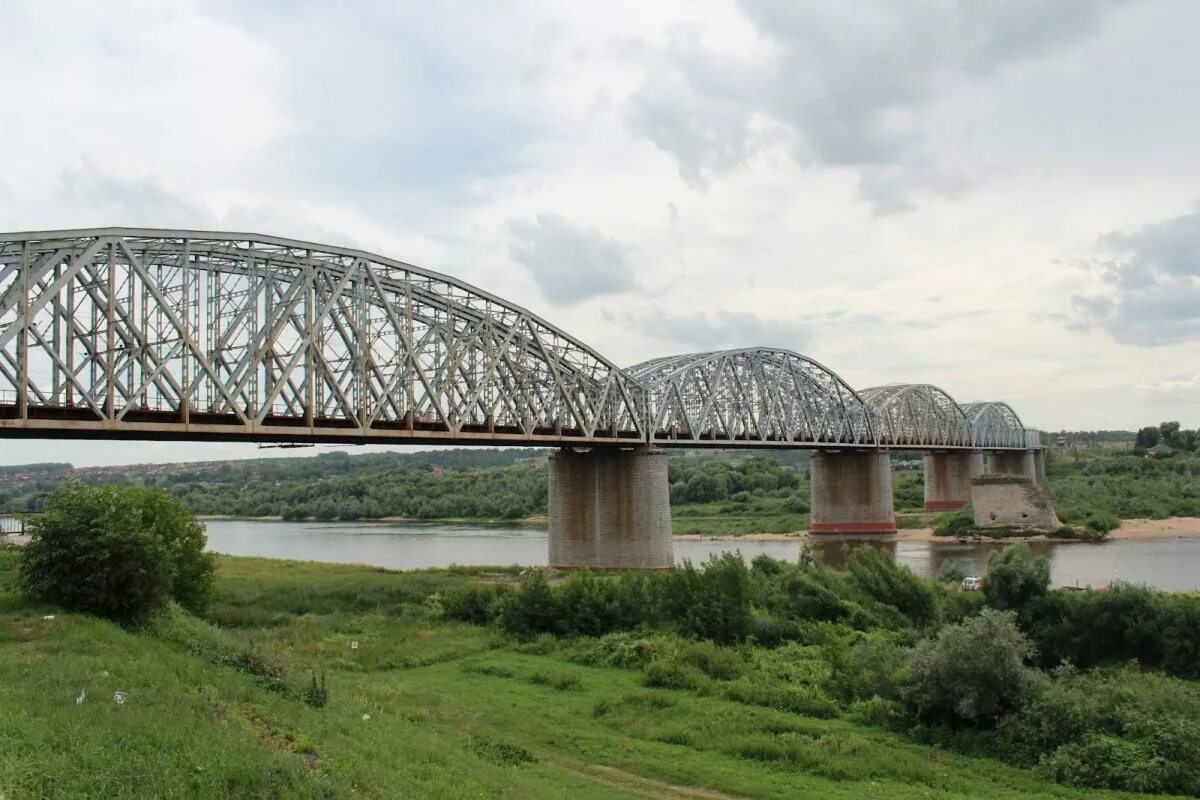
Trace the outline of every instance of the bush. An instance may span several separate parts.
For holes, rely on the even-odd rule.
[[[997,726],[1000,743],[1012,759],[1027,766],[1034,766],[1050,780],[1084,786],[1159,793],[1200,795],[1200,691],[1192,684],[1128,666],[1080,674],[1072,668],[1056,670],[1056,677],[1029,705]]]
[[[1160,668],[1170,674],[1187,678],[1200,678],[1200,595],[1163,592],[1138,586],[1118,585],[1106,592],[1083,592],[1053,591],[1028,606],[1023,614],[1023,623],[1038,649],[1042,665],[1050,668],[1067,659],[1081,668],[1124,662],[1135,659],[1143,666]]]
[[[739,703],[776,709],[821,719],[831,719],[838,717],[839,709],[837,702],[829,697],[817,686],[785,683],[771,680],[756,675],[739,678],[726,685],[724,693],[729,699]]]
[[[1035,557],[1026,543],[1007,547],[1001,552],[992,554],[989,558],[987,575],[983,591],[988,605],[999,610],[1011,609],[1019,612],[1031,602],[1045,595],[1048,591],[1050,580],[1050,563],[1045,557]]]
[[[917,627],[929,626],[937,621],[939,612],[937,599],[932,586],[895,561],[891,554],[871,547],[859,547],[850,553],[847,564],[859,588],[877,602],[895,608],[909,621]]]
[[[769,616],[755,618],[752,637],[755,644],[762,647],[773,648],[789,642],[800,641],[803,637],[803,629],[800,623],[794,620],[781,619]]]
[[[328,704],[329,698],[329,694],[324,671],[320,672],[319,679],[315,669],[312,674],[311,682],[304,692],[304,700],[310,707],[317,708],[322,708]]]
[[[912,650],[896,641],[895,635],[880,632],[867,635],[850,646],[840,639],[826,646],[826,656],[830,665],[830,673],[826,683],[827,691],[845,703],[877,697],[887,700],[898,700],[909,679],[909,663],[912,657]]]
[[[709,677],[696,667],[673,659],[659,659],[652,662],[647,666],[644,682],[647,687],[702,691],[707,690],[711,683]]]
[[[511,595],[511,590],[504,585],[495,584],[487,586],[472,586],[448,593],[441,600],[442,614],[447,618],[479,625],[491,624],[497,620],[504,608],[505,602]]]
[[[546,633],[554,634],[559,632],[561,615],[561,609],[543,571],[537,570],[523,580],[520,589],[505,599],[499,614],[499,622],[506,631],[524,639],[531,639],[539,634]]]
[[[750,573],[739,553],[724,553],[710,557],[701,570],[697,570],[688,562],[665,577],[662,587],[663,594],[661,613],[664,618],[674,620],[680,633],[691,638],[707,639],[719,644],[732,644],[747,639],[755,629],[752,608],[752,585]]]
[[[1003,716],[1021,707],[1033,695],[1040,674],[1024,663],[1034,655],[1033,645],[1018,629],[1014,613],[989,609],[962,623],[945,627],[935,639],[927,639],[919,644],[911,661],[912,681],[905,691],[906,698],[919,717],[925,721],[990,727]]]
[[[942,514],[933,521],[933,533],[938,536],[961,536],[968,535],[974,529],[974,511],[969,505],[955,511]]]
[[[738,677],[743,671],[745,665],[741,658],[733,651],[719,648],[711,642],[702,641],[687,644],[680,648],[676,656],[677,661],[696,667],[710,677],[720,680],[728,680]]]
[[[28,595],[77,611],[98,615],[126,625],[143,623],[172,599],[193,612],[203,611],[210,597],[214,580],[215,556],[205,552],[206,538],[204,528],[181,503],[161,490],[127,486],[77,487],[55,491],[47,501],[44,512],[31,520],[31,538],[21,555],[21,582]]]
[[[1089,531],[1102,534],[1106,534],[1117,528],[1121,525],[1121,520],[1114,514],[1104,511],[1096,511],[1087,517],[1084,524]]]

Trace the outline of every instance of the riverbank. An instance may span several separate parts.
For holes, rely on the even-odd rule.
[[[711,536],[695,534],[675,535],[676,541],[801,541],[811,539],[828,541],[834,538],[850,540],[857,539],[870,539],[876,541],[917,542],[945,542],[957,539],[967,541],[988,541],[990,537],[982,536],[954,537],[939,536],[930,528],[900,529],[896,534],[884,536],[877,535],[861,536],[846,535],[842,536],[814,535],[805,530],[783,533],[751,533],[734,536]],[[1200,517],[1183,517],[1158,520],[1142,519],[1123,520],[1121,526],[1108,534],[1108,540],[1139,540],[1200,538]],[[1004,541],[1014,542],[1025,541],[1045,541],[1068,542],[1075,540],[1057,539],[1043,535],[1004,537]]]
[[[692,650],[744,675],[697,676],[695,666],[675,666],[697,685],[662,689],[637,657],[623,666],[611,665],[623,651],[591,639],[519,641],[495,629],[445,620],[438,611],[446,597],[468,585],[488,586],[494,569],[396,573],[374,568],[221,557],[213,606],[203,620],[178,613],[142,632],[127,631],[98,619],[22,600],[15,590],[15,558],[0,550],[0,709],[0,797],[185,797],[203,800],[280,797],[581,798],[767,798],[774,797],[985,798],[1003,800],[1051,795],[1064,800],[1114,798],[1115,794],[1047,785],[1044,775],[915,741],[886,729],[886,718],[826,699],[820,678],[829,672],[820,647],[795,648],[777,659],[768,649],[738,651],[693,644]],[[688,643],[657,633],[644,644],[666,664],[684,664],[674,654]],[[324,699],[305,701],[318,675],[328,691]],[[780,679],[783,663],[804,667]]]

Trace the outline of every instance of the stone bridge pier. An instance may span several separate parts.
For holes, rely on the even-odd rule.
[[[811,492],[811,511],[810,534],[893,534],[897,531],[894,513],[890,459],[887,450],[856,451],[814,451],[810,464]]]
[[[993,452],[988,455],[986,473],[994,475],[1006,475],[1026,478],[1035,483],[1039,481],[1041,472],[1038,467],[1038,459],[1034,450],[1025,450],[1023,451],[1003,451]]]
[[[927,453],[924,457],[924,507],[928,510],[954,510],[964,506],[971,501],[972,480],[983,473],[983,451],[936,451]]]
[[[650,448],[624,449],[599,448],[583,451],[566,448],[551,455],[549,461],[549,566],[557,568],[624,569],[670,569],[673,565],[673,548],[666,453],[662,450]]]

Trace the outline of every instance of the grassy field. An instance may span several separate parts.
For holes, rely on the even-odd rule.
[[[596,640],[515,642],[492,629],[444,622],[438,611],[440,594],[465,582],[512,581],[512,573],[480,569],[395,573],[369,568],[222,557],[216,601],[205,621],[174,611],[143,632],[129,632],[105,622],[22,601],[15,589],[15,554],[0,549],[0,792],[6,799],[47,798],[405,797],[490,798],[738,797],[915,798],[1117,797],[1046,784],[1031,772],[927,746],[837,713],[812,716],[749,703],[737,680],[715,680],[694,690],[650,689],[640,668],[587,667],[579,655]],[[774,671],[779,682],[800,695],[817,664],[797,644],[787,652],[739,650],[746,670]],[[326,675],[330,701],[319,709],[304,701],[314,673]]]

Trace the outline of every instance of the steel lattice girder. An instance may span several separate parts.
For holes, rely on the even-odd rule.
[[[332,441],[447,441],[504,444],[635,444],[804,447],[963,446],[962,412],[966,412],[974,447],[1025,448],[1036,437],[1003,402],[957,407],[945,392],[931,386],[877,387],[860,396],[831,370],[797,352],[763,347],[668,357],[622,370],[573,337],[518,306],[450,277],[363,251],[250,234],[108,228],[0,235],[0,435]]]
[[[324,437],[350,441],[408,439],[551,443],[645,441],[646,403],[643,389],[623,371],[568,334],[523,309],[453,278],[362,251],[257,235],[158,230],[100,229],[0,235],[0,431],[54,430],[57,435],[134,435],[272,439]]]
[[[975,446],[979,448],[999,448],[1006,449],[1030,447],[1027,431],[1017,414],[1006,402],[975,402],[962,404],[961,407],[970,422]]]
[[[674,356],[645,362],[629,369],[630,374],[642,383],[647,392],[650,411],[651,442],[749,446],[874,446],[877,442],[866,407],[857,393],[832,371],[812,359],[784,349],[752,348]]]
[[[908,445],[958,447],[971,447],[974,441],[970,422],[964,412],[948,393],[938,387],[927,384],[893,384],[860,390],[860,394],[872,416],[879,443],[885,446],[899,447]]]

